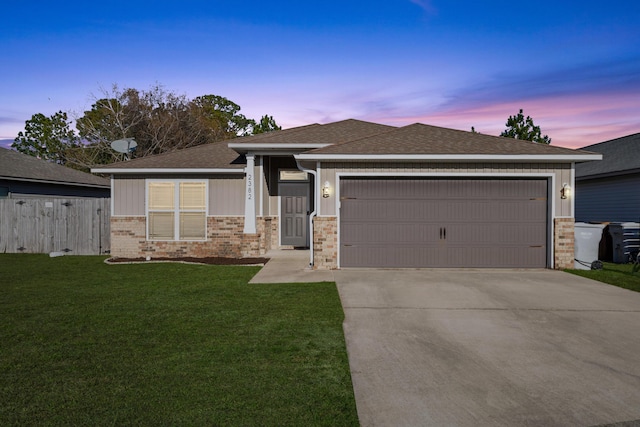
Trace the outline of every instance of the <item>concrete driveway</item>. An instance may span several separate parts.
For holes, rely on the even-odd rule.
[[[358,270],[334,271],[346,317],[344,326],[359,416],[362,426],[476,426],[491,425],[590,426],[640,420],[640,294],[557,271],[543,270]]]

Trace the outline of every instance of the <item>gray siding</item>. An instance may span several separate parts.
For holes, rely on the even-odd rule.
[[[146,178],[153,179],[203,179],[209,181],[209,216],[244,216],[244,198],[245,184],[244,175],[220,175],[215,177],[191,175],[179,176],[151,176],[147,177],[131,176],[114,177],[114,216],[146,216],[145,205]]]
[[[588,180],[581,180],[576,182],[576,221],[585,222],[640,222],[640,174],[629,175]]]
[[[228,175],[209,179],[209,215],[214,216],[244,216],[244,205],[245,183],[244,175]]]
[[[116,177],[114,180],[114,193],[113,197],[114,211],[114,216],[145,216],[145,179],[138,177]]]

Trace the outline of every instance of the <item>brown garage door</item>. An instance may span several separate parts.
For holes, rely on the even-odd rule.
[[[342,178],[340,185],[340,267],[508,267],[543,268],[547,266],[547,180],[467,179],[408,179]]]

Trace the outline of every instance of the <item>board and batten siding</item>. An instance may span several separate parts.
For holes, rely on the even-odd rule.
[[[329,182],[334,193],[337,185],[337,173],[371,173],[371,177],[381,173],[392,174],[454,174],[469,174],[469,177],[487,174],[521,175],[526,174],[542,174],[547,175],[551,174],[555,176],[555,186],[552,190],[552,195],[555,199],[555,208],[554,217],[572,217],[572,198],[560,199],[560,193],[563,183],[571,183],[572,165],[568,163],[553,163],[549,164],[539,163],[427,163],[410,162],[402,163],[381,162],[377,163],[348,162],[322,163],[320,183]],[[334,196],[327,198],[321,198],[319,216],[336,216],[336,201]]]
[[[114,216],[145,216],[145,179],[138,177],[125,177],[115,177],[113,183],[113,212]]]
[[[586,180],[577,180],[575,185],[576,203],[576,221],[585,222],[640,222],[640,173],[620,176]]]
[[[244,175],[228,175],[209,179],[209,216],[244,216],[244,208],[245,182]]]
[[[169,177],[149,176],[150,179],[160,179],[165,178],[173,180],[186,179],[208,179],[209,193],[209,216],[244,216],[244,201],[245,181],[243,175],[221,175],[214,178],[199,176],[173,176]],[[145,216],[145,195],[146,177],[116,176],[114,180],[114,216]]]

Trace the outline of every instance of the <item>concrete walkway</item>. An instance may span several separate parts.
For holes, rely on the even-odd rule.
[[[359,418],[362,426],[591,426],[619,423],[628,426],[640,424],[640,294],[558,271],[542,270],[343,270],[334,272],[345,314],[344,328]]]
[[[253,278],[249,283],[296,283],[315,282],[334,281],[333,271],[327,270],[313,270],[309,268],[310,254],[310,250],[286,249],[280,250],[271,250],[264,256],[271,259]]]

